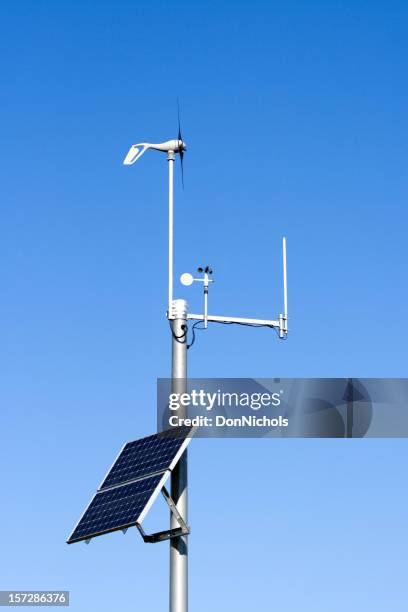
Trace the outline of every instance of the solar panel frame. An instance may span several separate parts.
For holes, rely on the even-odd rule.
[[[115,531],[126,529],[137,524],[141,524],[166,482],[175,466],[185,451],[196,428],[187,427],[171,430],[143,438],[123,445],[119,453],[96,492],[80,517],[67,540],[68,544],[84,541]],[[132,485],[136,485],[153,478],[158,478],[157,485],[153,488],[149,498],[137,517],[135,516],[132,521],[103,530],[88,532],[80,537],[72,538],[96,499],[103,494]],[[130,444],[160,436],[165,433],[168,437],[177,437],[182,440],[181,444],[166,468],[158,471],[112,485],[104,486],[108,476],[112,471],[124,450]],[[184,431],[185,437],[181,436]]]

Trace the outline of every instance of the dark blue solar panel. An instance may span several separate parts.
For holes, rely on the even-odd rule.
[[[135,525],[139,517],[162,477],[162,474],[152,477],[148,477],[133,483],[98,492],[94,497],[82,518],[67,542],[72,543],[87,539],[113,531],[126,528]]]
[[[126,444],[121,453],[100,487],[101,490],[111,486],[131,481],[149,475],[165,471],[170,465],[186,438],[191,433],[191,427],[179,427],[138,440]]]

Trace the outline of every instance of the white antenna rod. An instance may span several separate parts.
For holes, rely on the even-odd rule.
[[[205,271],[204,278],[204,328],[207,329],[208,327],[208,285],[209,283],[208,272]]]
[[[174,195],[174,182],[173,178],[174,174],[174,162],[175,156],[174,151],[168,151],[168,156],[167,156],[169,167],[169,182],[168,201],[169,205],[168,242],[168,313],[172,312],[171,311],[173,299],[173,268],[174,236],[174,205],[173,201]]]
[[[288,314],[287,291],[287,272],[286,249],[286,237],[283,237],[282,245],[283,253],[283,280],[284,302],[284,315],[286,321],[287,319]]]

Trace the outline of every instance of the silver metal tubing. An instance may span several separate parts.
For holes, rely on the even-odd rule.
[[[171,320],[172,334],[172,393],[185,393],[187,388],[187,303],[183,300],[175,300],[172,305],[174,319]],[[174,537],[170,541],[170,593],[169,608],[170,612],[188,612],[188,548],[187,535]],[[171,496],[176,506],[178,512],[185,524],[188,524],[187,465],[187,451],[186,449],[173,471],[171,482]],[[174,513],[171,513],[170,526],[171,530],[179,528],[179,524]],[[178,413],[179,418],[185,418],[188,410],[185,408]]]
[[[208,274],[209,273],[205,272],[204,277],[204,326],[206,330],[208,326],[208,291],[209,281]]]

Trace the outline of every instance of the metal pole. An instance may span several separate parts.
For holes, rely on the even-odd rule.
[[[208,274],[207,271],[204,275],[204,328],[207,329],[208,325],[208,283],[209,285],[208,278]]]
[[[187,302],[181,299],[172,301],[171,316],[172,342],[172,393],[184,393],[187,389]],[[187,535],[170,539],[170,581],[169,608],[170,612],[188,612],[188,550]],[[171,496],[175,503],[179,512],[186,523],[188,523],[187,470],[187,449],[173,471],[171,482]],[[170,525],[171,529],[179,527],[176,519],[172,513]],[[185,407],[177,414],[181,418],[187,416]]]
[[[287,289],[287,272],[286,249],[286,237],[283,237],[282,245],[283,251],[283,275],[284,297],[284,311],[285,321],[287,320],[288,312]]]
[[[167,157],[169,164],[169,225],[168,232],[169,230],[168,243],[168,312],[170,312],[173,299],[173,253],[174,231],[173,199],[173,189],[174,163],[175,155],[174,151],[169,151]]]

